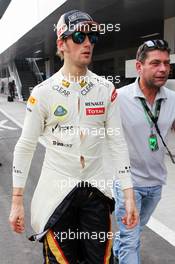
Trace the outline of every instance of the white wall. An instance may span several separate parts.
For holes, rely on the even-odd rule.
[[[136,65],[135,67],[136,61],[135,59],[131,60],[126,60],[125,63],[125,77],[128,78],[135,78],[137,76]]]
[[[167,81],[165,86],[169,88],[170,89],[175,91],[175,79],[171,79],[167,80]]]
[[[168,41],[169,45],[169,46],[171,49],[172,53],[174,53],[175,51],[175,17],[170,17],[172,18],[165,19],[164,22],[164,39]]]
[[[25,34],[60,6],[68,0],[12,0],[5,13],[0,21],[0,34],[1,38],[0,45],[0,54],[13,44]]]

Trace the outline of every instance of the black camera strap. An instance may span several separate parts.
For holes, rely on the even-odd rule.
[[[175,165],[175,161],[171,152],[165,142],[162,136],[159,128],[157,123],[160,112],[162,99],[159,99],[157,102],[156,106],[156,110],[155,117],[152,113],[148,106],[147,106],[145,98],[141,97],[139,97],[140,100],[144,109],[154,124],[157,132],[160,138],[170,157],[173,164],[174,163]]]

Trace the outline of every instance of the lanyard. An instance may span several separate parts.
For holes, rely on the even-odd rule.
[[[169,155],[171,159],[172,163],[174,163],[175,165],[175,161],[171,152],[163,139],[162,134],[161,136],[160,130],[157,123],[160,112],[161,105],[162,99],[159,99],[156,104],[155,115],[153,115],[151,111],[148,106],[147,107],[146,100],[144,98],[140,97],[139,98],[142,104],[144,110],[148,115],[154,124],[157,132],[165,148],[166,148]]]
[[[140,97],[139,98],[140,100],[144,109],[145,113],[148,113],[146,114],[150,117],[151,121],[155,124],[155,128],[156,126],[160,112],[162,99],[159,99],[156,103],[155,111],[155,115],[153,115],[153,114],[149,108],[146,103],[146,100],[144,98]]]

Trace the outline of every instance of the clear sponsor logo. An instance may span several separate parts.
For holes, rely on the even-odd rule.
[[[70,95],[70,91],[66,90],[62,87],[57,85],[54,85],[52,88],[52,89],[57,91],[58,92],[62,95],[68,97]]]
[[[85,86],[86,87],[82,89],[81,92],[82,95],[86,95],[89,91],[90,92],[94,85],[91,81],[90,83],[89,83]]]

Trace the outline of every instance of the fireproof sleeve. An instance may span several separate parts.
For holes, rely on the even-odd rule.
[[[108,147],[112,157],[113,167],[114,165],[116,175],[119,179],[121,184],[121,187],[123,190],[128,188],[132,188],[132,183],[130,170],[130,166],[128,150],[123,131],[121,123],[120,113],[119,106],[117,98],[117,90],[113,87],[110,92],[110,94],[108,104],[106,123],[105,127],[106,131],[106,136]]]
[[[39,136],[42,135],[42,132],[44,128],[44,116],[45,118],[44,108],[41,101],[39,94],[39,88],[35,87],[27,103],[26,112],[22,133],[15,147],[14,153],[13,166],[13,187],[19,187],[23,188],[25,185],[28,175],[31,163],[33,156],[38,140]]]

